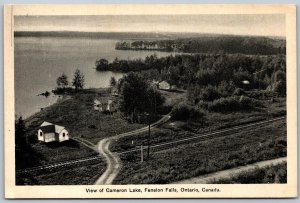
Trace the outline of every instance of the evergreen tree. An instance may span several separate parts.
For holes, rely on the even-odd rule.
[[[115,87],[117,84],[117,82],[115,78],[113,77],[111,77],[110,81],[110,85],[111,87]]]
[[[27,145],[26,134],[26,130],[25,123],[21,115],[15,122],[15,140],[16,148],[23,148]]]
[[[76,90],[81,89],[83,89],[84,85],[84,76],[79,69],[75,69],[77,70],[75,71],[73,80],[72,84],[75,88]]]

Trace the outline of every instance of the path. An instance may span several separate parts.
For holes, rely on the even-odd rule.
[[[229,178],[233,175],[237,175],[241,173],[249,170],[253,170],[258,167],[262,168],[273,165],[277,165],[279,164],[287,161],[287,157],[284,157],[280,158],[258,162],[244,166],[242,166],[226,170],[216,172],[188,179],[172,183],[170,184],[209,184],[215,181],[225,178]]]
[[[99,152],[105,159],[107,163],[107,167],[106,170],[95,183],[97,185],[105,185],[105,184],[109,185],[113,183],[113,181],[118,174],[121,168],[122,164],[120,159],[117,153],[114,153],[110,151],[110,145],[112,142],[114,140],[128,136],[139,134],[145,132],[149,130],[148,126],[145,127],[134,131],[132,131],[127,133],[123,133],[115,136],[103,139],[98,143],[97,147]],[[172,117],[168,114],[164,116],[160,120],[150,125],[150,129],[151,129],[169,120]]]

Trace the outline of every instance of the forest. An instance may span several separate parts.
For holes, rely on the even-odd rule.
[[[279,94],[284,95],[285,93],[285,80],[286,64],[285,55],[259,56],[249,56],[237,54],[230,55],[222,54],[198,54],[194,55],[172,55],[165,57],[159,58],[155,55],[147,56],[144,61],[140,59],[134,60],[119,60],[116,58],[113,62],[109,63],[106,59],[101,59],[96,62],[96,69],[100,71],[106,71],[131,72],[129,71],[138,72],[149,80],[155,80],[160,81],[165,80],[171,84],[187,90],[190,86],[196,87],[197,86],[201,87],[206,86],[211,89],[218,87],[225,95],[227,91],[231,91],[237,87],[247,90],[256,89],[264,90],[267,89],[275,89]],[[247,84],[244,83],[248,80]]]
[[[233,54],[237,53],[253,55],[266,55],[281,54],[285,54],[286,45],[284,44],[286,43],[284,39],[266,37],[244,36],[223,35],[215,36],[210,36],[195,37],[185,38],[170,39],[156,40],[150,40],[128,41],[124,41],[116,43],[116,49],[123,50],[157,50],[171,52],[194,53],[210,53],[223,52],[227,54]]]
[[[184,105],[179,106],[173,108],[174,113],[175,112],[180,114],[174,117],[189,118],[189,115],[182,115],[182,112],[190,112],[192,117],[199,114],[195,108],[198,109],[219,112],[229,112],[249,110],[262,107],[260,100],[272,99],[275,97],[285,97],[286,93],[286,62],[285,55],[257,56],[250,56],[238,54],[197,54],[193,55],[178,55],[159,58],[155,55],[151,55],[143,60],[120,60],[116,59],[110,63],[106,59],[101,59],[95,63],[97,70],[106,70],[126,72],[132,71],[137,73],[150,83],[154,81],[166,81],[172,85],[179,89],[187,90],[187,100]]]

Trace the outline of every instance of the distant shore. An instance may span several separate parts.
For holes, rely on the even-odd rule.
[[[119,40],[121,39],[125,39],[129,40],[130,39],[134,40],[143,39],[168,39],[175,38],[175,36],[172,36],[165,34],[146,33],[142,32],[134,32],[130,33],[126,32],[85,32],[65,31],[15,31],[14,33],[14,37],[58,37],[79,38],[83,38],[104,39],[115,39]]]
[[[144,40],[151,39],[171,39],[186,38],[209,37],[252,37],[267,38],[285,40],[285,37],[271,36],[267,36],[245,35],[240,35],[209,33],[204,33],[182,32],[162,32],[158,33],[154,32],[91,32],[69,31],[14,31],[14,37],[76,37],[76,38],[80,37],[84,38],[86,37],[90,38],[109,39],[130,39],[135,40],[140,39]]]

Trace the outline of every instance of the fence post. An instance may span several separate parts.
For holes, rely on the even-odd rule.
[[[143,145],[141,145],[141,164],[143,161]]]

